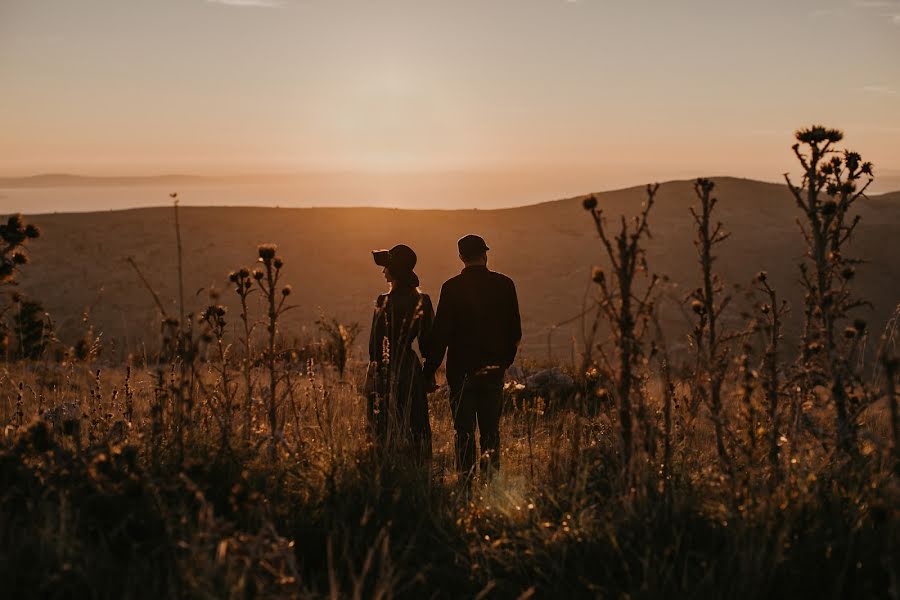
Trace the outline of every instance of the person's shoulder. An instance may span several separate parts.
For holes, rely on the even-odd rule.
[[[375,308],[383,308],[388,300],[389,295],[388,293],[384,293],[378,295],[375,301]]]
[[[514,287],[515,285],[512,279],[506,275],[502,273],[495,271],[491,271],[492,277],[497,281],[504,285]]]
[[[452,290],[458,287],[462,283],[464,278],[462,272],[450,278],[443,283],[441,290],[442,294],[449,290]]]

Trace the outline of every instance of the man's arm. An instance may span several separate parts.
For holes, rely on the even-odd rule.
[[[520,341],[522,336],[520,311],[514,282],[510,278],[509,283],[509,347],[506,366],[512,365],[515,359]]]
[[[441,290],[438,306],[426,344],[425,361],[423,372],[426,378],[433,376],[442,363],[447,349],[452,322],[452,303],[445,283]]]

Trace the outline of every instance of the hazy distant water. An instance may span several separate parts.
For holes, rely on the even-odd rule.
[[[214,186],[192,186],[180,189],[159,186],[37,188],[29,189],[0,189],[0,213],[20,212],[30,214],[60,212],[84,212],[127,209],[171,204],[170,192],[177,191],[181,205],[261,206],[303,207],[316,206],[390,206],[389,200],[374,193],[367,197],[348,195],[323,198],[300,193],[290,187],[266,185],[218,185]]]
[[[170,192],[177,192],[182,206],[245,206],[322,207],[368,206],[425,209],[508,208],[575,196],[586,193],[630,187],[644,183],[635,178],[594,176],[544,177],[539,174],[514,176],[507,174],[422,174],[402,177],[371,175],[323,176],[295,178],[288,182],[245,183],[225,182],[164,185],[93,186],[0,188],[0,214],[19,212],[28,214],[117,210],[171,204]],[[900,176],[882,177],[869,191],[874,194],[900,189]],[[659,180],[687,178],[678,175]]]
[[[398,178],[349,176],[345,177],[317,178],[286,183],[206,183],[183,185],[78,186],[37,188],[0,188],[0,213],[22,212],[26,214],[115,210],[171,204],[170,192],[177,192],[182,205],[317,207],[371,206],[424,209],[505,208],[548,201],[614,187],[613,182],[591,181],[556,182],[492,177],[435,177],[423,176]]]

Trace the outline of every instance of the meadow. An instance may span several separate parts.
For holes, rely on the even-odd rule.
[[[742,259],[749,278],[715,260],[729,252],[731,223],[719,216],[729,187],[701,177],[688,186],[694,199],[683,215],[694,243],[667,252],[690,257],[693,281],[678,287],[657,266],[652,244],[665,189],[648,185],[626,217],[594,195],[569,203],[558,228],[591,232],[591,252],[569,257],[584,264],[559,269],[577,299],[565,307],[583,334],[574,352],[556,360],[544,328],[525,341],[535,348],[507,376],[500,477],[467,491],[455,482],[453,431],[445,387],[430,397],[435,456],[426,470],[401,453],[375,448],[367,434],[361,328],[324,314],[299,335],[291,320],[301,286],[314,286],[324,278],[292,279],[292,270],[305,256],[284,256],[266,238],[200,292],[184,278],[185,248],[197,235],[183,228],[177,203],[170,262],[133,260],[152,318],[157,329],[153,342],[110,350],[103,327],[74,307],[77,340],[58,333],[56,307],[46,317],[13,284],[38,276],[27,255],[53,243],[54,230],[13,216],[1,228],[6,305],[3,371],[0,375],[0,571],[8,597],[207,597],[451,598],[650,597],[898,597],[900,593],[900,418],[896,402],[898,308],[893,278],[864,282],[867,275],[895,273],[887,236],[877,240],[858,216],[872,210],[864,191],[876,171],[857,154],[842,149],[840,132],[816,126],[797,132],[796,157],[805,174],[780,196],[798,222],[781,223],[801,252],[781,255],[777,276],[751,262],[768,244],[786,243],[763,231]],[[515,244],[517,229],[495,213],[502,244]],[[153,282],[165,270],[178,285],[161,293]],[[880,292],[875,319],[859,289]],[[864,249],[871,270],[854,253]]]

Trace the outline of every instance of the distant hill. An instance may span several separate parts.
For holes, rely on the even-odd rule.
[[[570,358],[579,323],[551,330],[552,326],[580,312],[593,264],[603,264],[603,254],[592,223],[578,197],[514,209],[441,211],[367,208],[181,208],[181,217],[189,307],[199,311],[206,303],[205,292],[194,293],[215,285],[234,308],[226,277],[233,268],[254,265],[257,243],[275,242],[285,259],[285,282],[293,284],[298,309],[289,313],[284,332],[303,336],[321,312],[368,326],[375,296],[386,288],[379,268],[373,264],[369,250],[404,242],[417,250],[422,288],[437,299],[442,281],[460,271],[454,242],[470,231],[483,235],[491,247],[490,266],[513,277],[518,286],[524,322],[526,354],[539,359],[552,347],[555,357]],[[153,301],[125,260],[132,255],[173,313],[176,294],[176,251],[171,207],[108,212],[41,215],[32,218],[44,231],[30,248],[32,260],[23,272],[21,290],[43,302],[66,339],[75,339],[85,308],[106,341],[120,348],[155,347],[158,324]],[[718,178],[718,217],[733,236],[723,245],[717,267],[729,282],[745,284],[760,270],[767,270],[771,281],[792,304],[794,321],[801,315],[797,264],[804,250],[795,222],[798,210],[785,186],[733,178]],[[858,270],[857,289],[875,305],[872,311],[860,311],[874,329],[880,329],[900,299],[900,192],[861,200],[858,211],[862,218],[852,249],[854,255],[869,261]],[[653,236],[647,257],[651,271],[671,276],[671,298],[682,298],[696,283],[697,269],[692,221],[688,208],[696,203],[691,181],[676,181],[662,184],[649,220]],[[633,214],[646,196],[643,186],[598,194],[600,205],[613,222],[620,214]],[[674,305],[665,312],[673,347],[683,340],[684,318]]]

